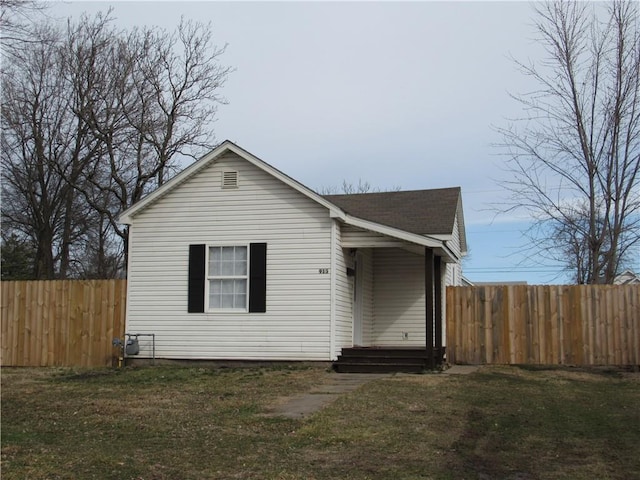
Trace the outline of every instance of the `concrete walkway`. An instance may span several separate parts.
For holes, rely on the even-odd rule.
[[[451,375],[467,375],[477,371],[480,369],[480,365],[453,365],[441,373]]]
[[[285,398],[281,403],[273,407],[267,415],[298,419],[304,418],[318,411],[335,400],[341,395],[355,390],[363,384],[382,378],[387,378],[394,374],[375,374],[327,373],[322,384],[315,387],[309,392],[292,397]]]
[[[277,416],[295,419],[305,418],[321,409],[335,400],[341,395],[355,390],[366,383],[383,378],[388,378],[397,374],[384,374],[327,373],[318,386],[312,388],[309,392],[291,397],[284,398],[268,412],[266,416]],[[476,371],[481,367],[472,365],[455,365],[445,370],[440,374],[449,375],[467,375]]]

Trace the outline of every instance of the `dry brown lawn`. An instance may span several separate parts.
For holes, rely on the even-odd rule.
[[[57,369],[2,369],[2,479],[27,479],[345,479],[640,479],[640,375],[616,369],[534,368],[500,367],[485,368],[469,376],[423,375],[398,375],[371,382],[340,398],[313,416],[299,421],[264,415],[279,399],[307,391],[327,373],[321,368],[295,367],[232,369],[161,367],[91,370]]]

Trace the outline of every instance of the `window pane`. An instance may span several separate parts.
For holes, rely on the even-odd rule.
[[[247,257],[247,247],[236,247],[236,255],[235,257],[237,261],[245,261],[246,263]]]
[[[235,293],[238,294],[245,294],[246,292],[246,285],[247,281],[245,280],[235,280]]]
[[[209,298],[209,304],[210,308],[220,308],[221,302],[220,298],[221,299],[220,295],[210,295]]]
[[[222,287],[221,290],[222,294],[233,294],[234,292],[234,281],[232,280],[221,280]]]
[[[222,247],[222,254],[221,258],[224,262],[229,261],[233,262],[234,258],[234,253],[235,247]]]
[[[232,262],[225,261],[221,263],[220,275],[223,276],[233,276],[234,274],[234,263]]]
[[[215,276],[220,275],[221,247],[210,247],[209,252],[209,275]]]
[[[247,267],[246,260],[244,261],[240,261],[236,262],[235,267],[235,275],[239,276],[248,274],[247,273]]]
[[[220,294],[222,290],[221,289],[221,280],[211,280],[210,283],[210,294]]]
[[[244,295],[236,295],[235,298],[235,308],[242,309],[246,308],[246,295],[242,294]]]
[[[234,296],[233,294],[227,295],[228,294],[224,294],[221,296],[222,300],[222,308],[226,308],[230,309],[234,307]]]

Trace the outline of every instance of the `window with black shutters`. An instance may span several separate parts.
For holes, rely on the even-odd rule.
[[[244,312],[257,313],[266,312],[266,243],[254,243],[247,245],[189,245],[189,266],[188,309],[189,313],[204,312]]]

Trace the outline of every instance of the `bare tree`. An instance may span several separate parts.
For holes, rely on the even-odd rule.
[[[2,209],[3,231],[11,229],[30,239],[36,248],[34,278],[64,277],[68,274],[71,245],[86,233],[86,220],[90,216],[86,204],[79,201],[79,195],[65,178],[78,178],[80,170],[78,159],[82,152],[80,146],[83,134],[74,121],[69,106],[69,93],[57,54],[57,47],[50,42],[35,42],[27,49],[14,52],[13,60],[3,69],[2,82],[2,190],[3,198]],[[47,28],[32,32],[33,38],[51,38],[53,30]]]
[[[25,48],[34,43],[46,41],[51,41],[51,38],[32,35],[37,23],[36,19],[45,14],[45,11],[49,6],[47,2],[35,0],[0,0],[0,52],[5,55],[13,55],[21,51]]]
[[[65,28],[43,28],[42,36],[55,41],[35,42],[14,55],[3,72],[2,145],[3,235],[19,232],[37,245],[37,279],[69,276],[118,276],[126,265],[128,229],[117,222],[118,215],[160,184],[177,170],[179,157],[198,155],[214,146],[212,126],[218,104],[225,101],[218,93],[231,69],[218,65],[218,58],[225,50],[212,45],[210,26],[183,21],[174,33],[156,29],[135,29],[129,32],[116,29],[108,13],[68,22]]]
[[[540,86],[536,91],[514,97],[523,107],[526,115],[506,128],[499,129],[503,136],[503,145],[509,157],[507,168],[513,179],[501,183],[513,194],[509,210],[526,209],[535,219],[534,228],[529,231],[540,253],[562,262],[575,273],[575,281],[582,283],[611,283],[625,258],[640,241],[640,32],[637,2],[616,0],[605,4],[597,4],[563,1],[546,3],[536,9],[536,29],[547,56],[538,63],[517,63],[522,71]]]
[[[178,170],[178,157],[196,157],[214,146],[212,123],[215,117],[217,105],[226,101],[218,94],[231,69],[218,64],[218,58],[225,50],[213,45],[210,26],[182,21],[175,33],[154,29],[134,30],[125,36],[105,29],[105,24],[97,23],[92,31],[85,20],[74,30],[67,43],[67,63],[75,84],[82,85],[88,77],[97,79],[94,84],[84,86],[93,92],[90,102],[83,103],[75,112],[101,147],[101,155],[96,157],[90,167],[83,169],[84,175],[72,182],[92,207],[108,220],[112,232],[121,239],[124,264],[127,260],[128,228],[117,221],[119,214],[158,186]],[[90,51],[95,57],[86,58]]]
[[[373,187],[369,181],[363,181],[362,179],[358,179],[358,183],[356,184],[343,180],[341,187],[332,186],[328,187],[323,187],[318,191],[322,195],[345,194],[375,193],[386,191],[400,191],[400,187],[395,186],[389,189],[384,189],[377,187]]]

